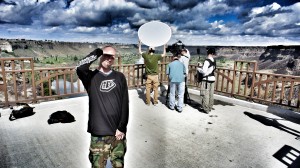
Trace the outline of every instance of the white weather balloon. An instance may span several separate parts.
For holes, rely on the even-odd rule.
[[[138,33],[139,38],[143,44],[153,47],[161,46],[165,44],[170,40],[172,32],[171,33],[171,28],[166,24],[162,22],[158,21],[152,21],[144,24],[139,28]]]

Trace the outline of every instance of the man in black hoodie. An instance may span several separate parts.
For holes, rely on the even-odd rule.
[[[77,66],[76,71],[86,90],[89,97],[89,110],[88,131],[91,135],[90,153],[89,158],[93,167],[105,167],[109,156],[114,167],[124,167],[124,157],[126,150],[126,134],[129,112],[129,103],[127,82],[125,76],[120,72],[114,71],[112,68],[117,50],[111,46],[107,46],[102,49],[96,49],[80,61]],[[90,65],[99,58],[100,56],[99,68],[93,71],[89,69]]]

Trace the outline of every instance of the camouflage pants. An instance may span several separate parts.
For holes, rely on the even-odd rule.
[[[120,140],[116,140],[115,136],[95,136],[91,135],[90,151],[89,158],[93,168],[105,168],[107,161],[107,160],[110,156],[110,159],[114,168],[123,168],[124,166],[124,156],[126,152],[126,139]]]
[[[200,94],[200,103],[201,103],[203,108],[206,112],[210,112],[212,109],[214,101],[214,96],[213,98],[214,90],[214,83],[210,83],[205,81],[203,81],[201,85]]]

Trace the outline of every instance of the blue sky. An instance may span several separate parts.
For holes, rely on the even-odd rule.
[[[168,24],[172,30],[172,37],[168,44],[174,43],[178,39],[187,45],[261,46],[274,45],[300,45],[300,4],[299,0],[279,0],[275,1],[267,0],[0,0],[0,38],[6,38],[10,39],[21,38],[37,40],[48,40],[82,42],[105,42],[128,43],[137,43],[138,39],[137,32],[140,26],[150,21],[157,20]]]

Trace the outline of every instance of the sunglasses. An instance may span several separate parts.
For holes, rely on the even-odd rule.
[[[113,59],[114,61],[115,57],[114,55],[106,54],[101,55],[107,59]]]

